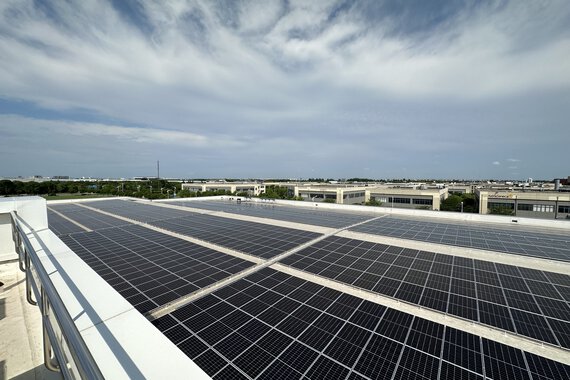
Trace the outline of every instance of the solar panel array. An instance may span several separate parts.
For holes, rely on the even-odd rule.
[[[470,334],[364,300],[267,268],[185,306],[155,321],[155,325],[174,343],[214,379],[294,379],[304,377],[310,379],[474,379],[530,379],[539,374],[545,379],[570,378],[570,367]]]
[[[102,201],[86,202],[85,205],[97,209],[140,222],[148,222],[167,219],[187,216],[196,214],[186,211],[138,203],[133,201],[117,200],[106,200]]]
[[[167,202],[170,204],[214,211],[220,211],[237,214],[273,219],[319,226],[335,228],[347,227],[356,223],[364,221],[374,216],[373,214],[368,214],[344,212],[295,207],[282,205],[273,204],[268,201],[267,203],[249,202],[238,203],[234,201],[177,201],[173,202]]]
[[[458,224],[430,222],[423,220],[406,219],[391,217],[386,217],[368,222],[351,228],[352,231],[421,241],[442,244],[504,252],[520,255],[546,258],[570,262],[570,237],[567,233],[563,235],[529,232],[528,230],[518,231],[514,229],[509,230],[497,228],[464,225]]]
[[[570,276],[484,261],[373,243],[339,237],[330,237],[283,259],[281,263],[312,273],[425,307],[489,325],[554,344],[570,348],[570,341],[567,334],[570,330]]]
[[[208,215],[197,214],[192,216],[167,220],[158,221],[148,223],[161,228],[192,237],[252,255],[264,258],[270,258],[318,237],[320,234],[312,232],[246,221],[225,218]]]
[[[152,322],[161,331],[214,379],[337,379],[511,379],[554,380],[570,378],[570,367],[554,361],[462,331],[373,303],[332,289],[339,282],[462,318],[539,340],[545,344],[570,348],[570,276],[461,257],[408,249],[335,236],[330,236],[282,259],[280,263],[332,280],[331,287],[325,287],[267,267],[200,298]],[[121,200],[88,202],[89,206],[143,223],[133,224],[75,205],[53,207],[68,217],[96,231],[87,232],[49,210],[50,226],[88,264],[143,314],[251,267],[253,263],[147,228],[153,226],[265,259],[269,259],[321,236],[317,233],[271,225],[274,219],[338,228],[373,217],[300,208],[296,215],[292,207],[234,205],[227,202],[187,202],[190,207],[202,203],[203,208],[265,218],[265,224]],[[472,245],[482,233],[483,241],[503,244],[516,237],[515,231],[487,229],[473,225],[444,226],[426,222],[424,233],[412,232],[418,241],[443,233],[456,234],[441,243],[458,245],[460,235]],[[525,252],[562,249],[563,235],[527,234]],[[390,217],[363,224],[368,233]]]
[[[265,258],[269,258],[284,252],[319,236],[317,233],[246,221],[232,219],[151,205],[147,205],[128,201],[113,200],[111,201],[99,201],[87,203],[89,206],[127,218],[142,222],[148,223],[161,228],[249,254]]]
[[[60,237],[70,248],[138,310],[143,313],[205,287],[254,265],[250,262],[136,225],[122,227]]]

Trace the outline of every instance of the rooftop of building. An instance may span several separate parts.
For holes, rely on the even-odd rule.
[[[138,373],[154,379],[162,369],[177,378],[199,369],[212,378],[348,378],[363,379],[381,376],[436,379],[465,378],[561,379],[570,377],[570,223],[563,221],[300,202],[252,200],[237,203],[229,197],[152,201],[129,199],[48,202],[47,206],[48,230],[40,224],[27,232],[51,253],[52,279],[63,295],[71,285],[77,290],[66,305],[102,372],[110,378],[126,378]],[[19,212],[21,217],[33,226],[34,213]],[[99,333],[107,325],[106,339],[95,338],[88,333]],[[157,346],[162,348],[164,361],[157,360]],[[108,344],[111,336],[117,344]]]

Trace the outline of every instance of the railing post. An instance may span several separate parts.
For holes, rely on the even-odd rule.
[[[20,233],[22,232],[20,230],[18,234],[17,242],[18,246],[17,251],[19,259],[19,268],[22,272],[26,272],[26,268],[24,263],[25,261],[25,255],[24,248],[22,242]]]
[[[21,232],[13,216],[9,219],[11,220],[12,230],[12,239],[14,243],[15,251],[18,256],[19,267],[22,272],[26,271],[25,270],[23,262],[22,251],[22,247]],[[15,216],[16,212],[14,212]]]
[[[37,305],[37,302],[33,300],[32,295],[31,277],[30,258],[26,247],[24,247],[23,250],[24,255],[25,259],[25,271],[26,293],[26,298],[28,302],[32,305]]]
[[[47,329],[46,321],[48,320],[49,316],[49,301],[45,294],[43,286],[41,289],[41,305],[42,319],[43,341],[44,360],[44,364],[48,370],[55,372],[61,372],[59,364],[53,354],[53,350],[50,338]]]

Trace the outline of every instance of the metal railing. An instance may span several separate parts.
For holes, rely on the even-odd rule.
[[[50,370],[60,372],[67,379],[100,379],[104,378],[85,343],[73,320],[40,260],[28,237],[21,226],[25,223],[15,212],[11,212],[12,236],[18,256],[20,270],[25,271],[26,298],[29,303],[38,306],[42,314],[44,361],[45,366]],[[30,232],[39,242],[41,241],[33,229],[29,228]],[[42,249],[47,249],[43,244]]]

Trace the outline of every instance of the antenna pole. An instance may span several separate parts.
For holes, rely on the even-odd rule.
[[[157,160],[157,179],[160,179],[160,173],[159,160]]]

